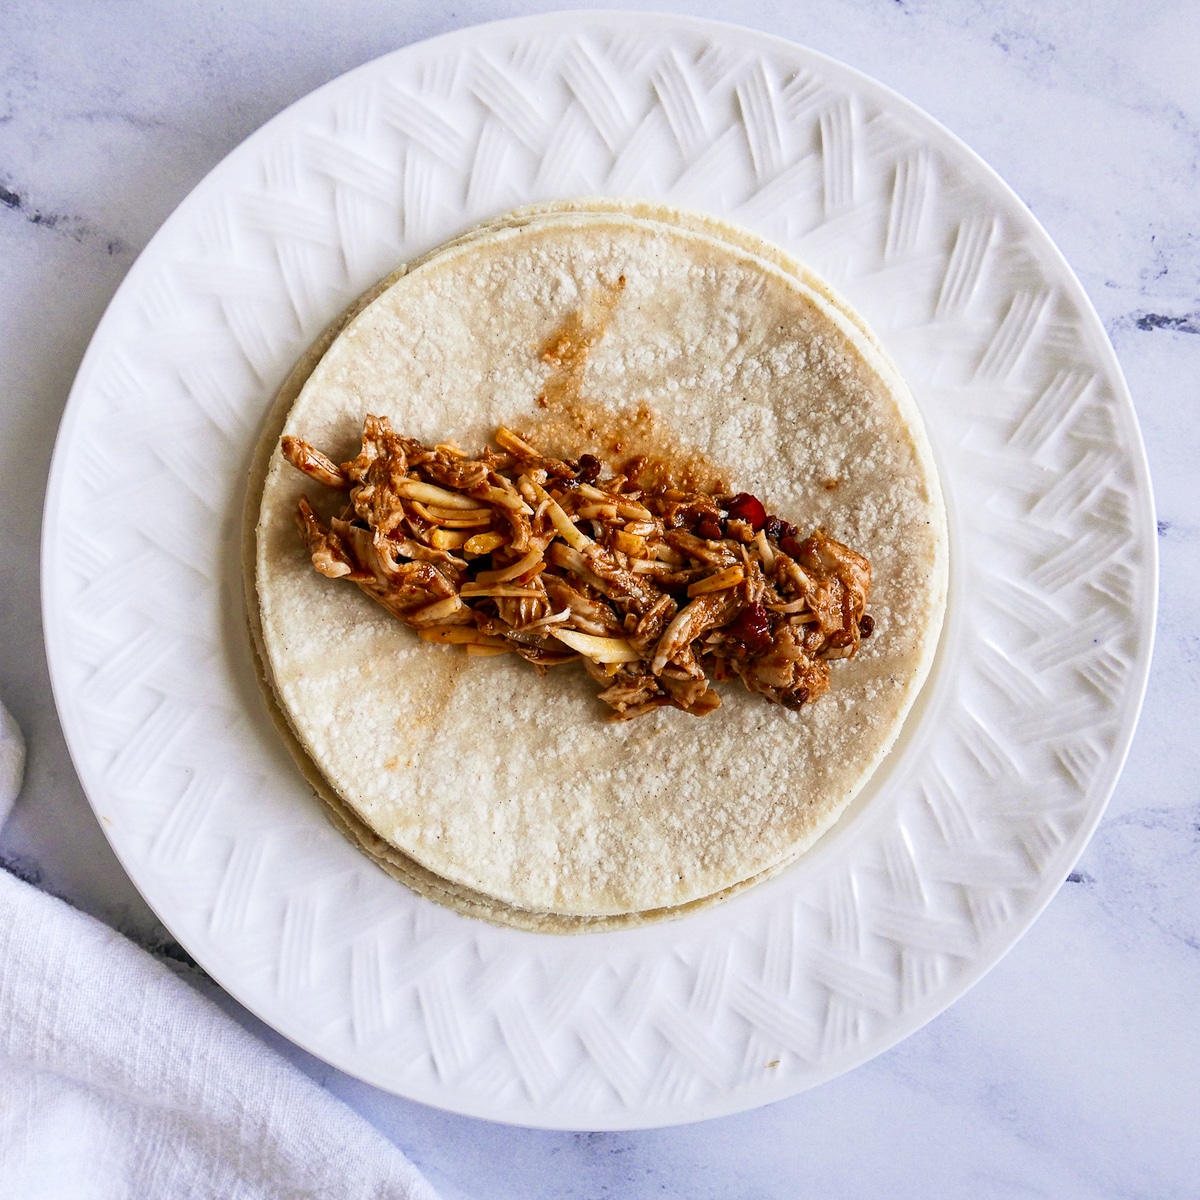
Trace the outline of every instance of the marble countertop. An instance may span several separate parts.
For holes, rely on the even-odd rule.
[[[222,996],[225,1007],[400,1145],[450,1200],[561,1197],[921,1196],[1194,1197],[1200,1177],[1200,754],[1200,638],[1185,599],[1200,590],[1200,495],[1194,466],[1200,442],[1200,242],[1194,229],[1200,170],[1200,7],[1183,3],[1094,3],[1082,22],[1077,4],[976,0],[945,7],[920,0],[818,0],[800,7],[750,0],[736,10],[699,0],[659,8],[729,19],[812,46],[883,81],[939,119],[998,169],[1054,237],[1097,307],[1129,381],[1148,449],[1158,508],[1162,578],[1157,650],[1141,725],[1104,821],[1067,884],[1016,948],[948,1012],[886,1054],[818,1090],[742,1115],[680,1128],[628,1134],[566,1134],[505,1127],[443,1113],[375,1091],[293,1048]],[[38,554],[42,502],[57,425],[74,373],[98,319],[138,252],[197,181],[262,122],[321,83],[386,51],[453,28],[546,9],[523,1],[466,3],[447,12],[401,0],[177,5],[163,1],[85,5],[51,2],[0,7],[0,471],[5,519],[0,524],[0,694],[26,731],[30,752],[25,789],[0,837],[0,863],[168,956],[179,955],[109,850],[75,777],[56,716],[40,640]]]

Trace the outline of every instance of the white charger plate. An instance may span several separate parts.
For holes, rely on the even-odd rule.
[[[205,969],[253,1012],[307,1050],[374,1085],[461,1113],[544,1127],[606,1129],[672,1124],[737,1111],[800,1091],[866,1061],[934,1017],[1002,956],[1056,892],[1098,822],[1131,740],[1152,652],[1157,566],[1151,488],[1135,415],[1112,350],[1077,279],[1028,211],[987,166],[933,120],[880,85],[816,53],[751,31],[681,17],[574,13],[476,27],[395,52],[333,81],[279,115],[223,161],[174,212],[137,261],[98,327],[71,394],[56,449],[43,533],[44,620],[54,692],[75,764],[107,837],[143,896]],[[831,833],[785,874],[705,913],[646,929],[559,939],[490,927],[421,900],[376,869],[331,828],[273,731],[254,679],[241,599],[239,521],[247,465],[259,423],[279,382],[328,320],[382,274],[479,220],[535,199],[601,194],[638,196],[711,212],[764,234],[818,269],[865,315],[911,383],[927,421],[951,511],[952,595],[938,662],[895,753]]]

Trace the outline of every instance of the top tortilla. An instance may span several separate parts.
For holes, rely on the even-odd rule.
[[[791,860],[833,822],[889,748],[929,667],[945,598],[945,524],[936,478],[911,400],[872,342],[824,295],[766,258],[701,231],[632,215],[564,212],[492,227],[440,251],[398,279],[349,323],[311,373],[283,429],[344,459],[354,455],[366,413],[387,414],[397,430],[432,443],[452,439],[474,451],[503,423],[528,431],[548,452],[607,452],[588,432],[630,428],[647,409],[662,440],[704,457],[737,489],[756,492],[772,511],[806,529],[818,524],[872,560],[875,633],[854,660],[836,663],[830,694],[794,713],[725,683],[722,710],[702,720],[668,709],[619,726],[605,723],[590,680],[576,667],[560,667],[541,680],[525,663],[506,657],[472,661],[453,649],[424,643],[355,588],[315,574],[291,521],[297,497],[321,491],[274,454],[268,467],[259,522],[256,569],[264,648],[275,694],[301,744],[352,814],[415,863],[449,882],[521,909],[583,917],[668,909],[718,893]],[[589,422],[549,422],[557,443],[538,438],[537,398],[549,370],[536,351],[558,324],[623,274],[627,285],[584,375]]]

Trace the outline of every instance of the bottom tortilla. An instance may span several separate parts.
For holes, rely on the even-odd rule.
[[[449,879],[422,865],[380,835],[334,790],[306,750],[278,704],[259,616],[252,557],[255,527],[264,480],[275,445],[294,401],[336,337],[367,305],[407,272],[403,269],[382,282],[331,325],[300,362],[280,392],[267,423],[251,474],[252,484],[246,507],[247,605],[249,623],[259,661],[261,679],[273,717],[300,768],[321,799],[333,824],[383,869],[418,893],[462,913],[498,924],[542,932],[568,933],[621,928],[684,915],[726,898],[786,868],[815,840],[815,836],[797,844],[793,854],[707,895],[694,896],[683,903],[632,911],[609,911],[599,915],[552,912],[513,904]],[[942,615],[938,610],[929,635],[929,645],[919,676],[928,668]],[[894,367],[887,371],[873,366],[894,385]],[[579,215],[587,214],[587,202],[581,202],[572,210]],[[473,231],[452,244],[460,245],[476,236]],[[708,226],[707,232],[714,236],[719,230]]]

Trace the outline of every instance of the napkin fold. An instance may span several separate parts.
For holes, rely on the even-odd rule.
[[[369,1124],[258,1040],[147,953],[105,925],[0,870],[0,1193],[15,1200],[111,1200],[139,1197],[227,1200],[436,1200],[436,1194],[413,1165]],[[8,775],[15,725],[0,705],[0,790],[0,821],[19,787],[20,770]]]

